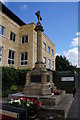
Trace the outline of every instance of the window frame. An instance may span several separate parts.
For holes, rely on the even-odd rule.
[[[50,47],[48,45],[48,52],[50,55]]]
[[[52,48],[51,54],[53,57],[54,53],[53,55],[54,52]]]
[[[10,40],[14,42],[16,42],[16,34],[15,33],[11,31],[10,34]],[[11,35],[12,33],[12,37]],[[15,38],[15,39],[14,40],[14,38]]]
[[[46,50],[46,44],[47,43],[43,42],[43,50],[47,51]]]
[[[43,62],[46,66],[46,57],[43,57]],[[44,61],[45,58],[45,63]]]
[[[27,66],[28,65],[28,52],[22,52],[20,53],[20,64],[21,66]],[[25,59],[24,60],[21,60],[21,58],[22,56],[21,55],[24,54],[24,57],[26,53],[27,53],[27,59],[26,60]],[[23,65],[21,64],[22,61],[23,63],[27,62],[27,64],[23,64]],[[25,57],[24,58],[25,58]]]
[[[21,37],[21,44],[27,44],[29,42],[29,38],[28,35],[24,35],[22,36]],[[26,38],[27,36],[27,41],[26,43],[26,39],[23,40],[25,41],[23,43],[22,40],[23,37]]]
[[[54,70],[54,61],[52,61],[52,70]]]
[[[48,60],[48,69],[52,68],[51,67],[51,63],[49,62],[51,62],[49,58]]]
[[[0,63],[2,63],[2,46],[0,46],[1,50],[0,57],[1,60]]]
[[[8,64],[10,65],[14,65],[15,59],[15,51],[14,51],[10,49],[9,48],[8,60]],[[12,58],[9,57],[10,55],[11,57]],[[11,56],[10,54],[11,51]],[[13,56],[14,54],[14,58]],[[10,64],[9,62],[10,60]]]
[[[1,29],[0,30],[0,35],[3,36],[4,36],[4,31],[5,27],[2,25],[0,25]]]

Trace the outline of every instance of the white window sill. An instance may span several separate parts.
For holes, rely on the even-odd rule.
[[[28,65],[19,65],[24,67]]]

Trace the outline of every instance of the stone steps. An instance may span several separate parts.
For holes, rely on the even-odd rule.
[[[42,102],[42,106],[40,110],[38,115],[40,119],[41,120],[45,120],[47,116],[51,115],[54,119],[52,120],[61,120],[59,119],[64,120],[65,120],[68,114],[73,101],[73,95],[71,94],[66,94],[65,91],[62,91],[62,93],[58,95],[54,95],[52,98],[51,95],[44,96],[34,95],[36,96],[32,95],[33,96],[29,95],[25,95],[21,93],[17,93],[15,94],[9,95],[9,99],[13,97],[13,96],[18,97],[19,96],[24,97],[35,98],[39,98]]]
[[[51,97],[50,95],[48,96],[49,95],[45,96],[41,96],[39,97],[42,102],[43,105],[47,105],[51,106],[59,104],[62,99],[63,99],[65,95],[65,91],[62,91],[62,93],[58,95],[55,95]]]
[[[14,97],[13,96],[16,98],[19,96],[24,97],[28,98],[26,97],[33,98],[39,98],[41,101],[43,105],[50,105],[48,106],[56,105],[64,98],[65,94],[65,90],[64,90],[60,93],[62,94],[56,95],[53,96],[53,97],[50,95],[41,96],[39,95],[25,95],[21,93],[19,93],[9,94],[8,98],[10,99]]]
[[[58,119],[63,120],[65,120],[68,114],[73,101],[73,96],[70,94],[65,94],[64,98],[61,100],[59,104],[51,106],[47,105],[46,106],[42,106],[40,110],[38,115],[41,120],[46,118],[47,116],[51,115],[53,118],[53,120],[60,120]]]

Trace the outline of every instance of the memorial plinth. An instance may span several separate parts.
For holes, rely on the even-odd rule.
[[[26,95],[47,95],[51,94],[50,86],[54,87],[53,86],[53,81],[52,74],[51,70],[50,72],[47,71],[44,65],[42,58],[42,33],[44,30],[40,22],[41,19],[42,21],[41,15],[40,17],[40,12],[38,12],[40,11],[36,12],[36,15],[38,19],[38,22],[35,28],[35,30],[37,33],[37,63],[36,61],[35,66],[34,68],[31,72],[26,75],[26,82],[25,86],[23,90],[23,93]]]

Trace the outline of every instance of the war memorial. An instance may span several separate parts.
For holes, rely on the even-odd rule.
[[[45,67],[44,63],[42,61],[42,32],[44,31],[42,26],[40,22],[41,19],[42,21],[41,15],[40,17],[40,13],[39,10],[36,14],[37,18],[38,18],[38,22],[35,28],[35,30],[37,33],[37,62],[35,63],[35,67],[31,72],[27,74],[26,79],[26,83],[25,87],[23,91],[24,94],[29,95],[27,94],[32,95],[46,95],[50,94],[49,83],[51,87],[52,85],[53,87],[53,83],[52,72],[48,72]]]
[[[73,96],[69,94],[67,94],[66,95],[65,90],[57,90],[56,86],[54,85],[53,80],[52,71],[47,71],[43,62],[42,61],[42,43],[41,45],[42,41],[42,33],[44,30],[40,22],[42,19],[40,13],[40,11],[39,11],[35,13],[38,19],[37,26],[36,24],[35,30],[37,33],[37,63],[36,61],[35,66],[32,71],[27,74],[26,77],[26,83],[24,89],[23,87],[23,91],[22,95],[26,97],[35,98],[39,98],[42,102],[42,106],[40,110],[39,109],[38,118],[41,120],[45,120],[47,116],[52,116],[52,119],[58,119],[56,120],[60,119],[62,120],[66,119],[66,118],[68,114],[73,101]],[[51,87],[54,92],[55,90],[55,94],[53,95],[51,95]]]
[[[40,21],[42,20],[40,13],[40,11],[38,11],[35,13],[38,19],[37,26],[36,24],[35,30],[37,33],[37,63],[36,61],[35,66],[26,76],[26,83],[23,89],[22,93],[18,93],[9,95],[9,98],[14,97],[15,95],[15,97],[19,96],[27,98],[27,97],[30,98],[39,98],[42,103],[42,105],[38,113],[38,117],[37,119],[41,120],[45,120],[49,117],[51,117],[52,120],[64,120],[66,119],[68,114],[73,101],[73,96],[70,94],[66,94],[65,90],[59,90],[61,89],[57,90],[57,89],[53,82],[53,78],[52,71],[48,71],[45,67],[44,63],[42,61],[42,33],[44,30],[42,26]],[[51,93],[55,92],[54,93],[54,94]]]

